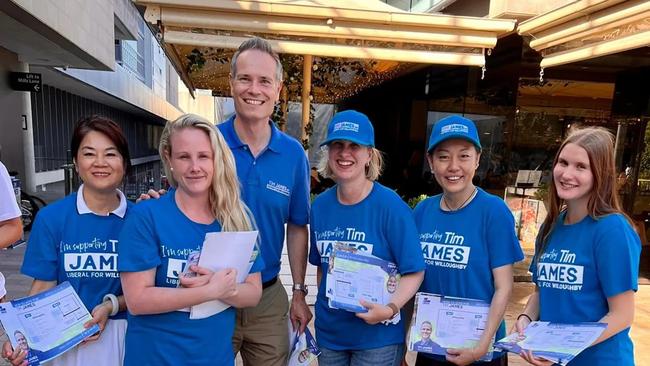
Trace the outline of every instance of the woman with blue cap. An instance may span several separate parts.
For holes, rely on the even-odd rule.
[[[318,196],[312,204],[311,217],[311,247],[309,259],[311,264],[318,266],[317,273],[319,288],[315,309],[316,336],[321,353],[319,360],[320,366],[347,365],[400,365],[403,356],[405,332],[404,320],[392,324],[386,321],[393,319],[400,309],[416,292],[422,281],[424,266],[416,229],[408,207],[394,191],[375,182],[382,170],[382,154],[374,146],[374,129],[367,116],[356,111],[348,110],[336,114],[330,122],[326,139],[323,143],[323,157],[319,166],[319,173],[332,178],[337,184]],[[331,254],[335,243],[343,244],[348,249],[378,257],[396,264],[401,278],[387,305],[360,301],[367,311],[357,314],[328,306],[325,288]]]
[[[448,296],[482,300],[490,304],[488,319],[479,342],[475,347],[463,349],[447,349],[446,357],[422,353],[418,354],[416,365],[444,365],[448,364],[465,365],[474,363],[488,365],[507,365],[507,358],[504,353],[494,351],[492,361],[478,362],[489,350],[491,341],[496,336],[497,340],[505,336],[505,325],[503,318],[513,285],[513,264],[524,258],[514,230],[514,218],[503,200],[475,186],[472,180],[479,165],[481,146],[476,127],[471,120],[458,116],[450,116],[439,121],[435,124],[429,140],[427,159],[433,175],[442,188],[443,193],[424,200],[414,209],[414,216],[419,233],[426,269],[421,291]]]

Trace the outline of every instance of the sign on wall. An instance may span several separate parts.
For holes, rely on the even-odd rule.
[[[42,83],[41,74],[37,73],[9,72],[9,79],[10,85],[13,90],[20,91],[36,92],[40,92],[42,88]]]

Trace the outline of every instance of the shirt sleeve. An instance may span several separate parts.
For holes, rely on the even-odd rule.
[[[307,225],[309,221],[310,206],[309,167],[309,163],[305,154],[301,152],[299,166],[296,170],[294,185],[292,194],[291,195],[289,211],[289,222],[296,225],[301,226]]]
[[[11,220],[21,216],[20,210],[17,203],[10,177],[6,169],[2,163],[0,163],[0,221]]]
[[[423,271],[425,268],[418,232],[410,209],[399,197],[395,197],[391,206],[386,208],[387,222],[384,226],[385,234],[388,240],[390,250],[394,257],[400,273],[403,275]]]
[[[490,268],[493,269],[506,265],[512,264],[522,260],[524,256],[515,232],[515,225],[514,218],[507,206],[501,199],[495,198],[495,204],[490,205],[488,218],[486,228],[486,237]]]
[[[47,281],[54,281],[58,279],[59,259],[57,249],[58,239],[51,231],[49,225],[49,218],[47,210],[42,210],[37,215],[30,234],[21,269],[21,273],[38,280]]]
[[[131,209],[126,220],[119,237],[118,254],[118,270],[121,272],[138,272],[148,270],[156,267],[161,264],[161,260],[158,248],[158,237],[155,231],[155,223],[152,215],[153,207],[146,207],[160,203],[146,201],[138,204]]]
[[[594,255],[596,263],[596,271],[606,297],[611,297],[630,290],[637,291],[638,285],[639,262],[641,247],[639,237],[632,227],[623,216],[616,214],[600,219],[605,221],[599,227]]]

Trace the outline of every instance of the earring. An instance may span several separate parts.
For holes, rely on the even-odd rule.
[[[173,167],[170,167],[170,171],[173,172],[174,171]]]

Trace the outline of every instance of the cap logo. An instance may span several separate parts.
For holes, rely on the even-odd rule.
[[[452,133],[463,133],[468,134],[470,129],[466,126],[462,124],[449,124],[451,125],[443,126],[441,129],[441,134]]]
[[[339,122],[335,124],[334,125],[333,132],[340,131],[338,130],[345,131],[359,132],[359,124],[351,122],[347,122],[343,121],[345,122]]]

